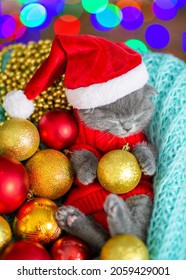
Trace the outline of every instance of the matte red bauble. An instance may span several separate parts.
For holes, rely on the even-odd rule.
[[[1,257],[2,260],[49,260],[51,259],[49,254],[47,250],[41,244],[30,241],[22,240],[21,240],[13,243],[7,247],[6,248],[3,253]]]
[[[9,156],[2,154],[0,156],[0,214],[4,214],[9,213],[15,210],[22,205],[22,204],[25,200],[27,196],[29,187],[29,178],[26,170],[24,166],[17,160]]]
[[[78,127],[77,123],[75,119],[71,113],[65,110],[53,110],[44,114],[38,124],[38,128],[40,136],[41,142],[47,146],[54,149],[59,150],[66,148],[67,148],[74,143],[78,133]]]
[[[87,244],[78,238],[71,236],[65,236],[55,241],[51,248],[51,256],[53,260],[89,260],[91,257],[91,251]]]

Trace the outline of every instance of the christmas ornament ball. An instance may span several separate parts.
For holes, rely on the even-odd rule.
[[[137,237],[133,235],[125,234],[119,234],[121,235],[116,235],[110,238],[102,247],[100,256],[101,260],[148,260],[149,256],[147,248],[143,241],[141,240]]]
[[[104,155],[100,160],[98,164],[97,172],[97,176],[100,183],[105,189],[113,193],[120,194],[126,193],[130,191],[136,187],[139,182],[141,178],[141,172],[140,167],[135,156],[131,153],[127,151],[123,150],[112,150]]]
[[[28,160],[25,166],[29,176],[30,182],[30,188],[34,195],[51,199],[53,200],[58,198],[65,194],[70,188],[73,182],[73,169],[69,159],[65,155],[59,151],[51,149],[45,149],[37,152]]]
[[[1,154],[0,157],[0,214],[6,214],[14,211],[22,205],[26,198],[28,193],[29,187],[29,178],[26,170],[24,166],[17,160],[7,155]]]
[[[43,244],[47,244],[53,241],[58,238],[61,233],[61,229],[58,225],[55,219],[55,212],[57,211],[58,207],[54,202],[46,198],[34,198],[25,203],[19,210],[16,215],[14,219],[13,225],[13,229],[16,236],[22,239],[29,240],[34,242],[38,242]]]
[[[18,240],[20,241],[16,241],[8,246],[9,247],[6,247],[1,257],[2,260],[49,260],[51,259],[49,254],[45,248],[40,244],[35,242],[24,240]]]
[[[8,245],[11,240],[12,236],[12,232],[9,224],[1,215],[0,217],[0,252]]]
[[[23,119],[16,118],[14,119],[10,119],[5,121],[1,127],[0,125],[0,153],[4,153],[20,161],[26,160],[27,159],[33,155],[37,150],[39,145],[40,140],[39,133],[37,129],[34,124],[27,120]]]
[[[55,241],[51,248],[51,258],[54,260],[89,260],[91,257],[91,251],[87,244],[85,242],[78,238],[73,236],[64,236]]]
[[[45,144],[47,146],[54,149],[59,150],[66,148],[67,148],[74,143],[78,133],[78,126],[75,119],[72,114],[66,110],[51,110],[43,115],[38,124],[38,129],[40,134],[41,142]]]

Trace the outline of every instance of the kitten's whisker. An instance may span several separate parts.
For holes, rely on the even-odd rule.
[[[109,133],[105,131],[102,132],[101,130],[100,132],[97,136],[97,139],[104,137],[108,137],[109,135]]]
[[[108,143],[109,145],[116,137],[116,135],[114,135]]]

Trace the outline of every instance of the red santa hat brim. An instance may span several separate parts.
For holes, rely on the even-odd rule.
[[[141,64],[128,72],[122,75],[115,78],[102,83],[94,84],[90,85],[86,87],[82,87],[75,89],[70,89],[66,88],[66,94],[68,101],[74,108],[83,109],[88,109],[106,105],[112,103],[121,98],[143,87],[147,83],[149,76],[144,63]]]

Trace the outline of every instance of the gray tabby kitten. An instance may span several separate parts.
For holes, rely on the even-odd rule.
[[[153,87],[147,84],[144,87],[110,104],[92,109],[86,110],[79,110],[79,115],[83,122],[90,127],[101,131],[105,131],[118,136],[125,137],[144,130],[150,122],[154,109],[153,104],[149,97],[156,93]],[[127,233],[136,235],[145,242],[152,209],[152,201],[147,195],[136,195],[129,198],[124,201],[120,197],[115,194],[109,194],[104,204],[104,209],[107,214],[107,219],[109,227],[109,232],[110,236]],[[91,218],[86,216],[77,209],[71,206],[61,206],[56,214],[56,218],[60,226],[72,235],[79,237],[86,242],[98,253],[109,236],[107,232]],[[96,174],[98,164],[98,160],[92,152],[85,150],[75,151],[71,157],[71,161],[77,177],[79,181],[86,185],[94,181]],[[150,144],[142,143],[135,146],[132,152],[139,162],[142,172],[147,175],[154,175],[156,168],[156,153],[154,148]]]

